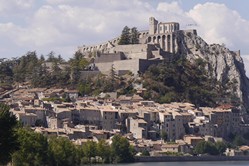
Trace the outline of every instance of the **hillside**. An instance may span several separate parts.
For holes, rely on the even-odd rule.
[[[38,59],[36,52],[29,52],[25,55],[17,59],[5,60],[0,63],[0,69],[1,87],[8,85],[15,85],[26,82],[32,87],[54,87],[61,88],[78,89],[81,95],[97,95],[102,92],[117,91],[120,95],[134,93],[137,91],[133,88],[134,83],[142,85],[148,90],[141,95],[146,99],[154,100],[160,103],[164,103],[176,101],[181,102],[189,102],[193,103],[197,106],[209,106],[213,107],[224,104],[229,104],[243,108],[244,110],[248,110],[249,106],[249,101],[248,97],[249,91],[249,81],[245,74],[243,61],[238,52],[231,51],[222,45],[214,44],[209,45],[200,37],[195,33],[188,31],[176,31],[174,33],[176,40],[173,50],[176,50],[174,54],[174,58],[165,58],[163,62],[157,65],[153,65],[146,71],[138,76],[129,73],[125,75],[117,75],[115,68],[111,68],[107,75],[99,74],[92,77],[82,77],[81,71],[88,71],[88,65],[92,63],[92,59],[88,59],[84,54],[78,52],[68,61],[63,60],[60,56],[56,57],[52,51],[46,59],[42,56]],[[132,47],[136,47],[135,43]]]
[[[146,99],[153,99],[160,103],[181,102],[189,102],[194,104],[197,106],[207,106],[214,107],[222,103],[222,96],[226,96],[226,101],[232,102],[232,94],[225,92],[225,87],[222,87],[216,80],[209,77],[205,69],[206,63],[201,60],[203,59],[197,59],[192,63],[185,58],[180,58],[172,62],[168,62],[166,61],[156,66],[152,66],[144,73],[143,77],[142,82],[144,86],[147,90],[142,96]]]
[[[239,52],[231,51],[223,45],[215,44],[208,45],[202,38],[192,33],[181,33],[181,30],[177,35],[178,41],[182,41],[178,45],[178,53],[181,52],[181,55],[187,59],[191,62],[200,59],[205,63],[204,67],[207,72],[208,76],[212,79],[217,80],[218,84],[215,86],[221,86],[224,91],[232,95],[233,100],[239,100],[236,102],[243,106],[247,109],[249,108],[249,97],[248,99],[249,91],[249,83],[248,79],[245,74],[244,64]],[[224,98],[228,97],[225,94],[223,97]]]

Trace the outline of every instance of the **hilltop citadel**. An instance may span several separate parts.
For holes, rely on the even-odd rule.
[[[149,20],[149,31],[139,31],[139,44],[122,45],[118,45],[119,37],[113,39],[101,44],[89,46],[83,46],[78,48],[78,51],[82,53],[87,55],[91,52],[97,52],[94,63],[96,69],[100,71],[105,74],[109,72],[112,66],[115,68],[118,74],[122,74],[130,71],[135,74],[139,72],[143,72],[151,65],[160,63],[164,59],[171,59],[179,53],[178,45],[180,41],[177,37],[179,33],[192,33],[197,35],[196,30],[180,30],[180,24],[176,22],[172,22],[160,23],[152,16]]]

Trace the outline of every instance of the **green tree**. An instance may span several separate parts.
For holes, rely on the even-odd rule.
[[[194,104],[197,106],[204,106],[215,107],[217,104],[217,97],[219,93],[217,89],[217,80],[211,79],[207,74],[206,70],[203,70],[199,65],[205,65],[205,62],[193,64],[185,58],[179,58],[172,62],[166,61],[160,64],[150,66],[148,70],[143,74],[143,80],[144,80],[143,84],[146,89],[149,92],[142,97],[153,100],[160,103],[175,102],[189,102]]]
[[[216,147],[220,155],[222,155],[225,151],[227,147],[227,144],[221,141],[219,141],[215,143],[215,147]]]
[[[236,135],[233,141],[233,144],[237,146],[246,145],[246,141],[242,136],[238,135]]]
[[[38,64],[34,69],[32,75],[31,81],[31,85],[34,87],[46,87],[52,85],[52,82],[54,81],[51,81],[52,79],[50,74],[47,69],[46,65],[45,63],[40,65]]]
[[[118,77],[115,70],[114,65],[111,66],[110,75],[110,80],[114,91],[117,87],[117,81]]]
[[[80,73],[81,75],[80,71],[85,70],[88,65],[89,65],[89,61],[85,58],[85,55],[80,52],[76,51],[73,57],[73,58],[70,59],[69,62],[71,70],[70,76],[71,80],[71,84],[75,84],[74,85],[78,83],[80,79]]]
[[[0,165],[2,164],[6,164],[10,161],[11,157],[11,154],[16,150],[18,146],[17,139],[15,132],[15,127],[17,123],[16,118],[16,117],[9,112],[9,106],[8,106],[4,104],[0,103]]]
[[[92,163],[91,158],[95,158],[97,155],[97,146],[96,142],[91,141],[87,141],[83,146],[84,156],[86,156],[88,159],[88,163],[91,163],[91,161]]]
[[[61,55],[58,55],[58,63],[63,63],[64,61],[64,60]]]
[[[167,141],[168,137],[167,133],[164,131],[161,132],[161,138],[165,141],[163,142]]]
[[[2,61],[4,62],[0,62],[0,85],[5,84],[12,84],[13,80],[13,73],[12,69],[14,65],[14,61]]]
[[[17,82],[22,82],[31,79],[31,78],[33,71],[39,64],[40,63],[38,57],[37,59],[37,55],[35,51],[31,52],[29,52],[25,55],[18,59],[16,64],[15,64],[13,68],[14,80]]]
[[[205,143],[207,142],[203,141],[199,141],[201,142],[198,142],[194,149],[194,153],[199,154],[204,154],[205,152]]]
[[[144,156],[150,156],[150,155],[149,151],[145,149],[146,150],[143,150],[141,155]]]
[[[64,166],[71,166],[79,164],[79,159],[77,153],[77,149],[74,144],[67,139],[68,138],[58,137],[53,137],[49,139],[48,153],[49,161],[49,165]]]
[[[45,62],[45,58],[44,55],[41,55],[40,58],[40,62],[43,63]]]
[[[198,142],[194,149],[194,152],[197,154],[203,154],[218,155],[219,153],[219,152],[216,147],[214,143],[207,141],[202,141]]]
[[[59,84],[61,81],[62,71],[60,67],[59,66],[58,62],[57,61],[53,61],[55,62],[52,62],[52,66],[51,79],[51,84],[54,85]]]
[[[34,166],[47,165],[47,155],[48,149],[47,151],[48,145],[47,138],[42,135],[43,134],[33,132],[33,131],[27,129],[21,128],[17,130],[18,137],[18,141],[20,144],[20,149],[17,151],[13,153],[12,158],[13,164],[19,166]]]
[[[102,162],[105,163],[109,163],[110,161],[110,154],[111,150],[109,144],[104,140],[100,140],[97,145],[97,155],[101,157],[102,158]]]
[[[131,29],[130,40],[131,44],[138,44],[139,42],[139,33],[136,27],[134,27]]]
[[[132,149],[129,143],[129,141],[125,138],[119,135],[115,135],[114,137],[113,135],[111,147],[111,152],[114,164],[115,163],[125,163],[134,161],[133,155],[132,153]]]
[[[47,62],[52,62],[57,61],[56,57],[55,56],[55,52],[52,51],[47,55],[48,59],[47,57]]]
[[[118,43],[120,45],[126,45],[131,43],[130,38],[130,28],[127,26],[125,26],[122,31],[120,39]]]
[[[89,95],[92,91],[90,83],[85,82],[81,82],[78,87],[79,92],[81,96]]]

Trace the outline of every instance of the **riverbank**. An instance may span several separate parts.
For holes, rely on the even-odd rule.
[[[135,158],[135,162],[177,162],[194,161],[249,161],[249,156],[146,156],[142,157],[137,157]]]

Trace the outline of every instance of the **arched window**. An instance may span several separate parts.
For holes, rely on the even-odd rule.
[[[148,43],[152,42],[151,41],[151,37],[148,37]]]
[[[167,51],[170,52],[171,50],[170,46],[171,48],[171,43],[170,39],[171,41],[171,36],[169,34],[167,37]]]

